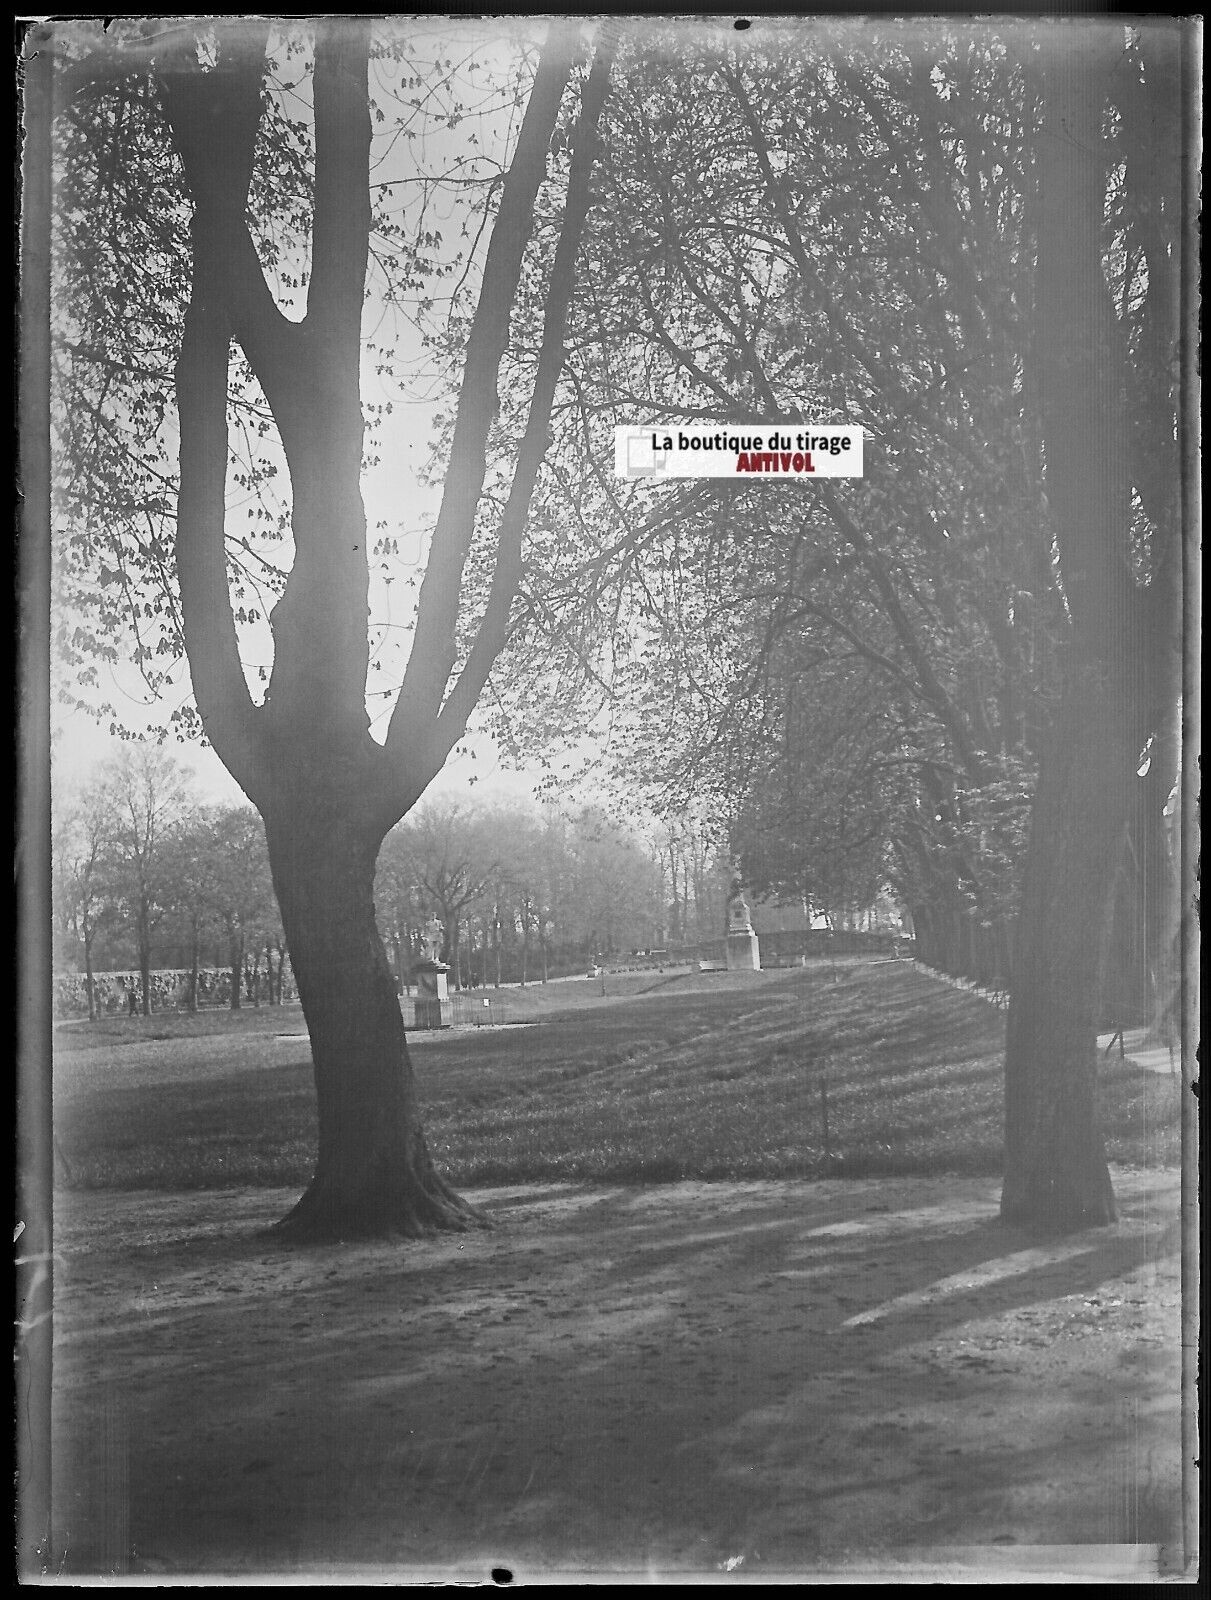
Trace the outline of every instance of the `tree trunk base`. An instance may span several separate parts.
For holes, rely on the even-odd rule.
[[[486,1217],[454,1191],[435,1170],[425,1142],[396,983],[376,923],[372,886],[381,833],[351,811],[346,791],[336,782],[330,792],[306,793],[266,816],[266,832],[277,897],[311,1045],[317,1095],[318,1150],[313,1179],[295,1206],[274,1230],[278,1237],[301,1243],[410,1238],[488,1225]],[[238,981],[239,969],[232,960],[232,980]]]
[[[317,1173],[293,1209],[270,1230],[275,1237],[297,1243],[328,1243],[358,1240],[427,1237],[439,1232],[459,1232],[492,1226],[487,1216],[456,1193],[432,1170],[423,1183],[414,1176],[403,1176],[393,1182],[360,1182],[354,1187]]]
[[[1060,1235],[1115,1223],[1117,1214],[1112,1185],[1104,1161],[1085,1174],[1071,1172],[1026,1174],[1019,1182],[1006,1181],[1002,1194],[1000,1216],[1004,1224],[1037,1234]]]

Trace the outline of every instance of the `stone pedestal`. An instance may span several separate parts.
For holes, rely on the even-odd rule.
[[[741,896],[729,908],[729,921],[726,944],[727,970],[750,971],[760,971],[761,967],[758,938],[751,924],[749,908]]]
[[[438,1029],[448,1025],[449,1000],[447,975],[449,968],[443,963],[435,961],[422,961],[413,966],[412,975],[417,987],[417,993],[414,999],[414,1028],[419,1029]]]

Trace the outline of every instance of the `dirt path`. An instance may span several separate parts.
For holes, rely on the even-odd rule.
[[[498,1222],[492,1233],[413,1244],[290,1253],[256,1233],[294,1198],[286,1192],[61,1195],[57,1214],[55,1536],[64,1572],[307,1574],[406,1582],[439,1573],[484,1580],[498,1566],[524,1581],[625,1570],[639,1577],[786,1575],[869,1565],[893,1582],[903,1562],[1082,1575],[1148,1578],[1180,1568],[1180,1306],[1177,1175],[1117,1173],[1122,1219],[1112,1228],[1042,1244],[1000,1228],[993,1180],[949,1178],[592,1189],[528,1186],[479,1192]]]

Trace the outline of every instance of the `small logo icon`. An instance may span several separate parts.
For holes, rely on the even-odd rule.
[[[669,452],[654,450],[652,446],[652,433],[648,430],[634,430],[626,437],[626,477],[643,477],[651,474],[667,471]]]

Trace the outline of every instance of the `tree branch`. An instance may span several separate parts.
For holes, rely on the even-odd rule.
[[[218,62],[207,72],[197,63],[175,57],[158,71],[162,104],[183,164],[187,186],[194,203],[195,271],[199,238],[211,256],[227,308],[231,335],[238,339],[277,419],[288,454],[299,445],[290,426],[299,392],[304,386],[302,330],[282,313],[267,282],[247,221],[246,208],[257,132],[261,116],[261,89],[268,36],[267,22],[222,32]]]
[[[522,544],[534,485],[549,442],[549,425],[556,384],[564,361],[564,332],[575,283],[576,261],[591,200],[590,182],[600,118],[608,90],[613,54],[613,40],[604,40],[598,48],[585,90],[576,131],[565,214],[548,289],[543,336],[527,425],[498,536],[497,556],[488,603],[467,662],[438,718],[438,745],[446,754],[461,736],[494,662],[508,639],[510,611],[522,577]]]
[[[157,68],[175,53],[187,53],[196,68],[197,62],[197,24],[187,24],[145,35],[141,38],[112,43],[75,60],[65,60],[48,38],[47,45],[53,58],[61,62],[54,84],[55,115],[68,109],[80,94],[91,88],[106,89],[132,76]],[[53,39],[53,25],[47,31]]]
[[[935,709],[952,738],[965,770],[974,781],[981,781],[986,766],[962,714],[940,681],[905,612],[885,564],[872,548],[861,530],[848,515],[829,486],[819,484],[816,491],[835,524],[862,560],[875,583],[885,612],[904,648],[915,671],[920,692]]]
[[[261,764],[256,729],[257,715],[245,683],[227,577],[225,542],[225,498],[228,451],[227,399],[229,354],[232,326],[223,232],[210,226],[216,214],[235,215],[242,223],[258,126],[266,28],[260,37],[260,55],[252,51],[222,74],[185,73],[164,81],[166,105],[185,160],[187,179],[198,184],[193,230],[193,282],[175,375],[181,442],[176,551],[185,640],[197,706],[208,738],[242,787],[255,801]],[[197,143],[200,118],[207,120],[206,89],[224,114],[222,153],[212,164],[205,160]]]
[[[455,427],[443,494],[420,596],[414,642],[386,742],[390,751],[415,743],[438,712],[456,656],[456,629],[462,574],[474,534],[476,515],[486,470],[487,436],[496,412],[496,388],[525,250],[532,231],[535,197],[545,175],[551,136],[571,66],[576,30],[569,23],[554,23],[541,56],[486,257],[478,303],[469,336]]]
[[[368,85],[368,22],[350,19],[326,20],[317,26],[314,78],[315,141],[315,203],[312,242],[312,264],[305,323],[346,360],[360,356],[360,331],[366,279],[371,211],[368,185],[349,183],[349,172],[368,172],[372,129]]]

